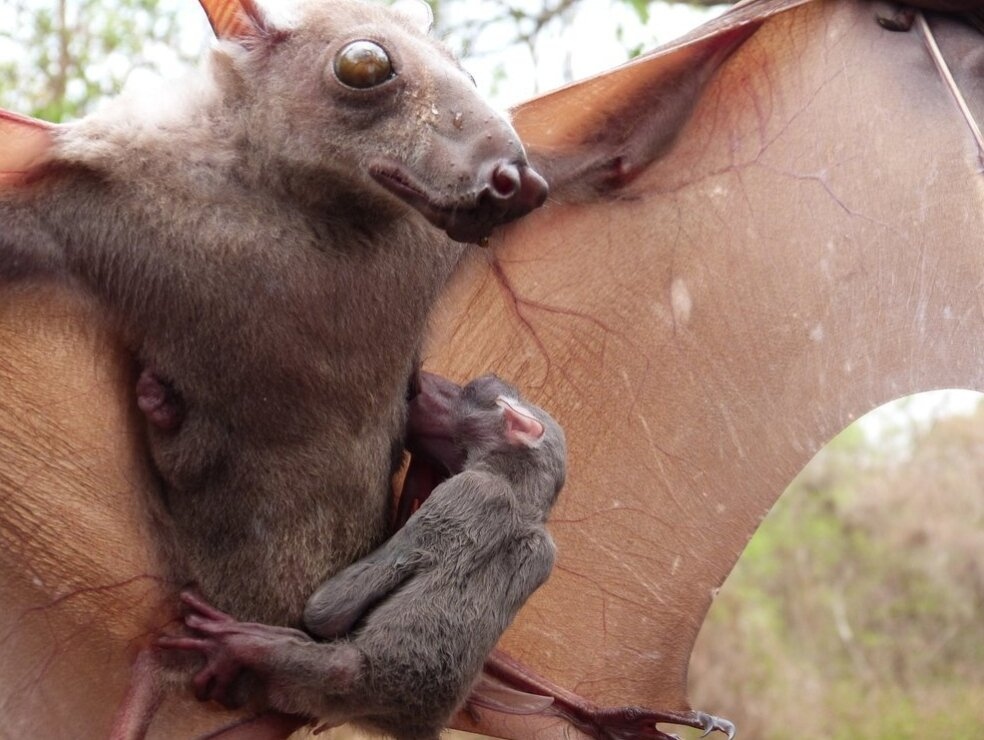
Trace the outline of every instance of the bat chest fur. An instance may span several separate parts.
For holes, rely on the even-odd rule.
[[[187,428],[154,435],[151,450],[168,486],[165,492],[185,542],[181,549],[188,554],[189,573],[216,602],[252,620],[293,623],[308,596],[322,579],[357,557],[385,536],[394,452],[404,428],[406,391],[428,306],[399,305],[378,311],[358,304],[372,293],[358,278],[344,283],[327,306],[305,297],[298,304],[312,306],[307,326],[299,332],[273,305],[261,314],[247,314],[257,325],[241,324],[241,336],[223,355],[229,370],[193,368],[194,352],[172,358],[177,366],[188,363],[188,376],[205,378],[201,388],[187,390]],[[373,286],[391,299],[403,293],[402,287],[395,282]],[[432,287],[418,283],[412,289],[433,292]],[[280,337],[268,334],[280,326]],[[181,388],[182,372],[174,380]]]
[[[116,316],[140,361],[162,377],[181,399],[183,418],[177,429],[148,428],[149,447],[174,525],[162,544],[178,579],[196,581],[208,598],[241,618],[274,623],[295,623],[306,600],[320,581],[379,542],[385,534],[390,477],[405,422],[406,390],[431,306],[462,251],[415,216],[380,223],[372,235],[336,222],[332,229],[257,203],[217,216],[194,205],[164,218],[151,193],[134,193],[119,208],[131,216],[109,240],[103,225],[110,216],[81,202],[71,233],[64,234],[68,271],[97,294]]]

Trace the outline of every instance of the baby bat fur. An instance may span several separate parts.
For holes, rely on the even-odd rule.
[[[245,699],[233,679],[245,668],[271,707],[298,715],[315,716],[330,726],[354,720],[403,740],[436,740],[454,711],[464,702],[487,656],[525,601],[550,575],[556,550],[544,524],[565,479],[565,433],[546,412],[523,401],[515,388],[490,375],[468,383],[430,430],[454,441],[467,456],[451,466],[454,476],[438,486],[405,526],[377,550],[328,579],[311,598],[305,611],[305,625],[311,633],[334,641],[320,644],[298,630],[238,623],[200,603],[195,596],[184,596],[192,610],[186,620],[196,637],[161,638],[160,645],[202,651],[208,661],[194,681],[209,696],[234,705]],[[517,431],[516,424],[535,426],[534,438]],[[411,413],[432,413],[415,401]],[[440,388],[451,384],[435,379]]]

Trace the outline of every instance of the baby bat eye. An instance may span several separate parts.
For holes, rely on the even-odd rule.
[[[351,88],[364,89],[374,87],[393,77],[392,63],[385,49],[377,43],[365,39],[347,43],[337,54],[334,61],[334,74],[341,83]]]

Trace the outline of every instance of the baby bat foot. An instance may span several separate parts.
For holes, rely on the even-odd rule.
[[[588,736],[600,740],[673,740],[678,737],[659,730],[656,724],[671,724],[693,727],[704,731],[703,738],[715,731],[723,732],[731,740],[735,737],[736,730],[734,724],[726,720],[698,711],[662,711],[635,706],[601,707],[573,692],[555,684],[499,650],[494,650],[486,661],[484,672],[523,696],[539,695],[553,700],[536,713],[561,717]],[[482,696],[473,697],[469,700],[480,707],[483,703]],[[530,714],[530,711],[517,708],[516,714]],[[512,711],[507,708],[495,707],[499,711]]]
[[[263,677],[271,658],[287,641],[312,642],[309,636],[299,630],[252,623],[243,623],[209,605],[200,597],[189,591],[181,593],[181,601],[190,609],[184,619],[186,626],[195,634],[188,636],[163,636],[156,641],[160,648],[196,651],[204,656],[205,664],[192,680],[195,696],[201,701],[214,700],[230,708],[240,707],[244,703],[236,691],[238,679],[246,670]]]
[[[150,368],[144,368],[137,382],[136,387],[137,406],[144,414],[151,425],[163,431],[174,431],[179,428],[184,419],[185,412],[183,399],[180,394],[169,381],[165,380]]]

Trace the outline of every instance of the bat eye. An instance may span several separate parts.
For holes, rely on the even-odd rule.
[[[365,40],[358,40],[345,45],[338,53],[334,61],[334,74],[341,83],[351,88],[364,89],[374,87],[391,78],[394,74],[389,56],[383,47],[371,41]]]

